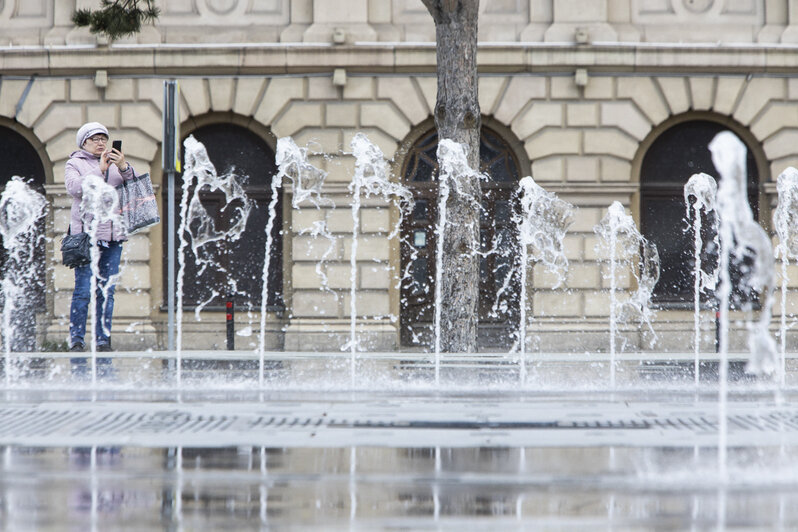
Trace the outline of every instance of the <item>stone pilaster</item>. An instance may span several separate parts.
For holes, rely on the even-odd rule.
[[[788,26],[781,35],[781,42],[786,43],[793,43],[798,42],[798,0],[787,0],[787,8]]]

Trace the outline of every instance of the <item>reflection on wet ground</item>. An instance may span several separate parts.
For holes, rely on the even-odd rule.
[[[330,530],[431,529],[480,528],[494,531],[528,524],[552,529],[711,529],[718,524],[719,508],[725,508],[725,526],[794,529],[798,522],[798,491],[794,483],[768,485],[764,480],[725,488],[692,482],[694,467],[710,473],[714,452],[701,450],[672,453],[669,449],[599,448],[538,449],[534,448],[342,448],[327,449],[247,447],[229,448],[175,448],[159,449],[122,447],[46,448],[28,449],[8,447],[4,449],[1,488],[4,530],[255,530],[289,527]],[[682,472],[669,478],[639,468],[667,462]]]
[[[728,482],[718,478],[717,389],[706,382],[700,388],[662,375],[656,387],[631,384],[610,391],[595,385],[536,390],[533,386],[450,384],[435,389],[428,383],[386,387],[368,381],[358,390],[302,384],[300,379],[262,390],[217,376],[189,379],[185,388],[177,392],[161,382],[124,380],[92,386],[56,379],[15,383],[0,390],[0,527],[4,530],[505,530],[798,529],[798,389],[748,381],[732,385],[729,401]]]

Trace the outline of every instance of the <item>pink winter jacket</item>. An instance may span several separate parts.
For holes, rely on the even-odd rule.
[[[84,177],[91,175],[104,177],[100,170],[98,157],[84,150],[79,150],[72,153],[65,167],[65,185],[68,193],[72,196],[71,217],[70,225],[72,234],[83,232],[83,225],[81,219],[80,206],[82,198],[82,185]],[[97,240],[114,241],[123,241],[128,239],[123,227],[108,222],[99,223],[97,234]],[[109,165],[108,183],[114,187],[134,177],[133,167],[129,163],[126,171],[122,173],[115,164]]]

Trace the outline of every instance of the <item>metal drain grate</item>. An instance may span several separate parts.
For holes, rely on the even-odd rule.
[[[574,422],[570,423],[556,422],[522,422],[462,421],[411,421],[389,422],[362,421],[348,422],[330,422],[329,427],[334,428],[358,428],[415,429],[475,430],[539,430],[568,429],[582,430],[589,429],[610,430],[647,429],[652,427],[651,422],[632,420],[631,421],[585,422]]]
[[[123,413],[97,413],[81,411],[0,409],[0,438],[10,436],[44,436],[66,433],[72,436],[113,435],[135,432],[143,432],[157,434],[222,433],[229,430],[247,430],[316,427],[322,425],[326,420],[322,418],[278,417],[244,417],[233,415],[196,415],[186,412]]]
[[[778,411],[772,413],[752,415],[735,415],[729,416],[729,423],[742,430],[765,432],[770,432],[774,431],[781,432],[798,432],[798,415],[791,412],[782,412]]]
[[[600,407],[590,412],[563,411],[559,420],[535,419],[535,414],[519,410],[513,414],[502,410],[501,405],[485,406],[478,416],[461,414],[464,409],[448,408],[413,413],[405,409],[379,411],[348,405],[340,412],[331,404],[329,413],[320,411],[317,405],[282,405],[286,413],[292,410],[299,415],[287,415],[263,412],[268,405],[220,405],[184,404],[166,409],[162,405],[98,403],[81,403],[69,407],[49,408],[38,405],[17,405],[0,408],[0,445],[62,446],[123,444],[155,447],[180,445],[213,447],[227,445],[265,444],[287,446],[356,445],[400,445],[417,448],[434,442],[459,446],[489,442],[495,445],[503,441],[527,445],[592,445],[605,444],[628,445],[659,445],[669,440],[672,445],[711,444],[718,431],[717,417],[706,407],[706,415],[676,415],[648,410],[627,411],[625,416],[602,412]],[[729,415],[729,434],[747,442],[763,442],[777,434],[798,444],[798,412],[785,409]]]

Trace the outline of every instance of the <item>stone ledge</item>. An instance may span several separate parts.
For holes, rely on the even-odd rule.
[[[33,46],[0,48],[0,69],[7,75],[75,75],[82,72],[92,74],[100,68],[112,74],[176,73],[201,70],[205,75],[272,74],[323,72],[331,74],[334,68],[346,68],[355,72],[435,72],[436,54],[434,43],[387,43],[360,43],[339,46],[290,43],[270,44],[192,45],[113,45],[102,50],[94,46]],[[499,44],[484,43],[479,46],[478,65],[492,72],[527,72],[544,73],[549,67],[561,73],[565,69],[591,67],[591,74],[608,69],[618,72],[653,73],[658,71],[701,72],[737,72],[742,74],[785,73],[796,67],[796,47],[791,45],[605,44],[584,45],[539,43]]]

